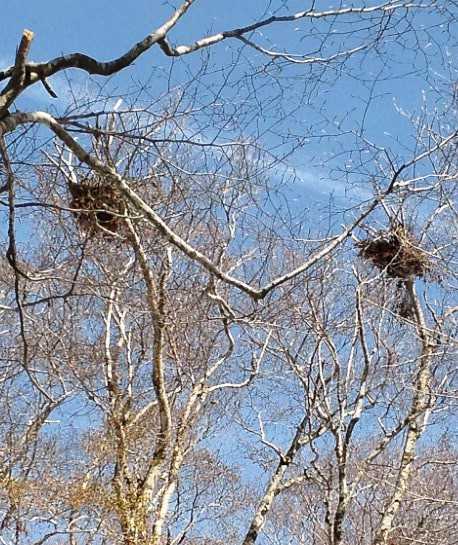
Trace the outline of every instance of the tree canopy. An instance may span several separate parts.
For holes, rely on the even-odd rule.
[[[14,63],[0,71],[0,159],[2,222],[0,294],[0,544],[5,545],[411,545],[452,545],[457,543],[456,331],[457,303],[457,3],[453,0],[320,2],[255,1],[244,11],[204,0],[160,5],[149,33],[108,60],[91,55],[85,42],[77,53],[63,51],[60,44],[27,28],[17,42]],[[34,44],[46,40],[57,56],[34,61]],[[106,34],[123,33],[123,28],[105,28]]]

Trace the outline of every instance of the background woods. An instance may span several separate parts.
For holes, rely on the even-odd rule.
[[[22,32],[12,64],[1,71],[0,122],[2,253],[0,264],[0,544],[33,545],[285,544],[294,545],[451,545],[457,543],[456,340],[457,125],[455,1],[352,3],[255,1],[243,10],[236,1],[232,10],[189,0],[174,7],[167,3],[144,15],[155,28],[124,51],[112,48],[108,62],[87,50],[55,57],[64,47],[34,28]],[[33,45],[49,41],[52,60],[35,60]]]

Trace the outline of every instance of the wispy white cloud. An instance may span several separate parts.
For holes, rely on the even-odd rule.
[[[332,197],[341,201],[349,202],[356,198],[362,200],[370,198],[373,194],[369,187],[366,188],[361,185],[348,183],[343,180],[337,180],[333,179],[327,173],[316,171],[297,168],[291,170],[294,175],[294,183],[297,193],[303,193],[306,191],[308,195],[312,194],[316,198],[320,200],[327,198]]]
[[[43,85],[39,82],[25,90],[23,94],[18,99],[17,104],[20,109],[35,110],[45,110],[51,106],[55,107],[58,111],[63,111],[77,102],[80,103],[90,100],[96,95],[96,90],[87,77],[81,78],[76,77],[69,80],[58,74],[48,79],[48,83],[58,97],[54,99],[46,90]]]

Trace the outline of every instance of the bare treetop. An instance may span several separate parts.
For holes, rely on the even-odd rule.
[[[112,61],[88,56],[83,29],[81,50],[44,61],[34,61],[33,40],[52,42],[35,28],[23,31],[12,66],[0,72],[0,185],[3,216],[0,268],[0,544],[4,545],[367,545],[456,544],[456,373],[457,99],[455,42],[458,6],[451,0],[420,1],[288,2],[276,0],[247,4],[247,14],[235,12],[229,3],[186,0],[177,7],[162,5],[150,32],[125,52],[113,50]],[[205,26],[215,12],[220,15],[212,32]],[[43,86],[50,97],[32,93],[33,86]],[[106,27],[104,32],[119,36],[123,29]],[[121,72],[131,65],[130,80]]]

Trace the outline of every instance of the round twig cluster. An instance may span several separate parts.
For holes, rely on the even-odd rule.
[[[114,235],[120,232],[124,226],[123,217],[126,211],[126,205],[125,200],[120,191],[109,182],[99,178],[88,178],[77,184],[73,183],[69,185],[69,189],[71,197],[69,205],[76,220],[81,228],[90,235],[99,234],[106,236]]]
[[[385,271],[389,277],[405,279],[411,277],[423,277],[430,268],[430,261],[428,256],[417,244],[411,233],[403,226],[397,226],[385,231],[380,231],[373,237],[358,242],[357,245],[360,248],[359,255],[372,263],[381,270]]]

